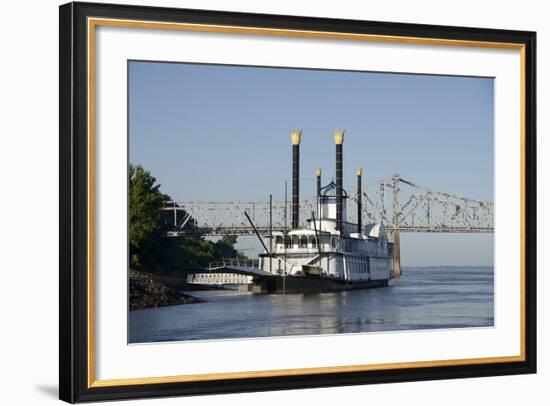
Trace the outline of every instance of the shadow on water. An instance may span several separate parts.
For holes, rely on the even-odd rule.
[[[314,294],[256,294],[234,291],[197,291],[192,294],[206,301],[201,303],[135,311],[131,312],[129,319],[130,343],[140,343],[166,341],[197,340],[343,333],[492,326],[494,322],[493,305],[493,271],[485,269],[477,270],[437,269],[419,270],[407,272],[400,280],[393,281],[390,287],[385,288]]]

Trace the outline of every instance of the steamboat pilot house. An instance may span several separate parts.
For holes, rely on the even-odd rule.
[[[336,149],[336,182],[332,181],[327,186],[321,187],[321,171],[317,169],[317,187],[316,208],[304,226],[299,226],[299,152],[300,132],[292,132],[293,148],[292,227],[286,232],[274,232],[272,236],[271,253],[266,252],[260,255],[260,269],[275,274],[275,285],[266,291],[281,290],[281,283],[286,283],[286,291],[331,290],[339,290],[385,286],[392,277],[393,244],[389,242],[383,224],[369,224],[362,226],[361,217],[362,207],[361,198],[362,192],[361,187],[362,169],[357,169],[357,223],[346,222],[347,216],[348,195],[342,186],[342,147],[344,136],[344,131],[335,131]]]

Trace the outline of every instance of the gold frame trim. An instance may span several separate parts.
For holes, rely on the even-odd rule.
[[[405,368],[417,368],[515,362],[526,361],[525,288],[525,213],[526,117],[525,74],[526,54],[525,44],[426,38],[332,32],[200,24],[175,23],[99,18],[88,18],[88,51],[88,212],[88,310],[88,387],[93,388],[135,385],[252,378],[256,378],[371,371]],[[511,356],[425,361],[323,367],[200,374],[101,380],[95,380],[95,337],[94,333],[95,321],[94,309],[95,305],[94,249],[95,229],[95,208],[94,203],[95,187],[95,31],[96,26],[124,27],[203,32],[209,32],[290,37],[363,41],[429,45],[509,49],[520,51],[520,84],[521,88],[520,115],[520,172],[521,209],[520,286],[520,332],[521,346],[519,355]]]

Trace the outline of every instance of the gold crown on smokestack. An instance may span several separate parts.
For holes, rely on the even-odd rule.
[[[321,176],[321,169],[317,169],[316,171],[316,175],[317,177]]]
[[[291,137],[292,145],[299,145],[300,143],[301,135],[302,131],[300,130],[292,130],[291,133]]]
[[[356,173],[357,176],[362,176],[363,172],[362,168],[357,168]]]
[[[341,145],[339,144],[343,144],[344,140],[344,136],[345,130],[336,130],[335,129],[334,134],[335,143]]]

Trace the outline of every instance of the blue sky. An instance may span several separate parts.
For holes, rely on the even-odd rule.
[[[315,168],[322,168],[325,181],[334,177],[334,152],[333,129],[346,129],[344,149],[344,185],[353,191],[355,183],[354,168],[363,167],[365,182],[391,177],[395,173],[418,184],[480,200],[493,200],[493,79],[421,75],[373,73],[171,63],[129,62],[129,79],[130,161],[151,171],[161,185],[161,190],[178,200],[267,200],[271,192],[275,199],[283,199],[285,181],[291,178],[290,129],[302,129],[301,160],[301,197],[309,197],[315,193]],[[402,254],[404,265],[493,265],[493,235],[440,235],[402,235]]]

